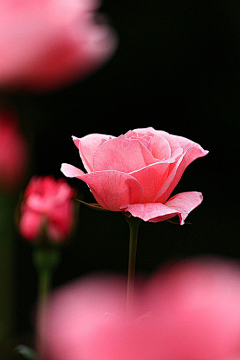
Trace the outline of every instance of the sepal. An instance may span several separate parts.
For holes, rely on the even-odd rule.
[[[79,199],[74,199],[81,203],[90,208],[95,209],[93,210],[98,210],[102,211],[111,212],[111,210],[108,210],[102,207],[100,204],[96,203],[88,203],[83,201]]]

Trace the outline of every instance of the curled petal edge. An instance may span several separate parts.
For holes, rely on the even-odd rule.
[[[72,165],[66,163],[62,163],[60,171],[67,177],[72,178],[81,176],[85,174],[82,170],[79,169]]]

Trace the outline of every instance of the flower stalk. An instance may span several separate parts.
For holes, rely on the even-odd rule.
[[[38,314],[40,321],[39,325],[41,334],[45,334],[46,312],[48,295],[51,288],[53,273],[60,261],[60,250],[56,247],[45,246],[37,245],[33,252],[33,262],[38,274]],[[38,355],[40,360],[45,359],[45,350],[42,344],[38,350]]]
[[[127,288],[127,298],[126,309],[127,313],[129,313],[133,305],[134,295],[134,289],[135,273],[136,259],[137,247],[138,229],[141,222],[141,219],[133,217],[132,216],[128,217],[126,215],[126,219],[129,225],[130,230],[129,249],[128,269]]]
[[[51,287],[53,273],[59,262],[60,258],[59,250],[55,248],[48,248],[37,246],[33,253],[33,262],[35,266],[38,273],[38,300],[41,301],[46,300],[48,294]]]

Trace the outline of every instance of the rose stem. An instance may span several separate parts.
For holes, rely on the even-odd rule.
[[[128,314],[133,304],[134,292],[135,269],[136,259],[137,245],[138,229],[141,222],[141,219],[133,217],[127,217],[126,215],[126,219],[129,225],[130,229],[129,251],[128,269],[127,290],[127,299],[126,308],[127,314]]]
[[[59,249],[55,248],[51,248],[38,246],[33,250],[33,262],[37,271],[38,275],[38,316],[40,320],[39,326],[39,330],[43,339],[43,342],[39,342],[39,346],[38,351],[39,359],[45,359],[45,350],[43,344],[45,340],[45,329],[46,313],[48,296],[51,286],[52,281],[53,273],[58,264],[60,260],[60,254]]]

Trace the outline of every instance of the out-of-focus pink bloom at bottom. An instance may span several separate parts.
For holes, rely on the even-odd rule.
[[[149,279],[136,287],[134,307],[128,317],[125,312],[126,300],[125,281],[119,277],[111,276],[92,276],[72,283],[55,292],[49,303],[46,316],[46,329],[45,334],[38,334],[38,341],[45,346],[46,360],[223,360],[236,360],[240,358],[240,267],[238,263],[234,263],[229,260],[213,259],[208,258],[184,261],[166,267]]]

